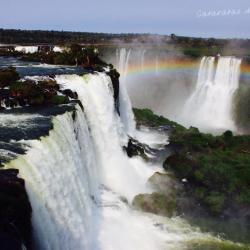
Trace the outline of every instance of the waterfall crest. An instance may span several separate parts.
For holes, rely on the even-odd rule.
[[[241,60],[234,57],[219,57],[217,65],[216,65],[214,57],[203,57],[201,61],[198,76],[197,84],[194,91],[185,104],[179,120],[184,124],[188,126],[193,125],[198,127],[202,130],[208,131],[212,130],[217,131],[225,130],[229,129],[235,131],[235,127],[232,115],[232,106],[234,94],[239,85],[239,81]]]

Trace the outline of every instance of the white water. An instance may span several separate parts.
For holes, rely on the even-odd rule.
[[[143,71],[144,70],[145,56],[146,50],[143,50],[141,56],[141,70]]]
[[[16,46],[15,49],[15,51],[27,53],[34,53],[38,52],[38,47],[36,46]]]
[[[185,242],[194,239],[211,239],[210,235],[201,233],[188,225],[185,221],[177,218],[170,219],[152,215],[133,210],[129,205],[132,199],[136,194],[154,191],[147,184],[148,178],[156,171],[160,171],[161,167],[147,164],[139,157],[129,159],[121,147],[126,143],[127,139],[122,122],[115,110],[111,83],[110,78],[104,74],[81,76],[58,76],[57,81],[66,88],[70,88],[78,93],[79,98],[84,105],[84,112],[78,107],[75,122],[69,112],[54,118],[54,128],[47,137],[37,140],[27,142],[31,147],[27,154],[9,163],[6,167],[19,168],[21,177],[25,179],[28,193],[33,211],[32,220],[36,245],[36,249],[47,250],[157,250],[180,250],[185,249]],[[141,131],[140,138],[152,145],[162,141],[158,134],[144,137]],[[124,200],[128,199],[128,205]]]
[[[183,107],[183,104],[189,96],[193,83],[196,79],[196,75],[195,71],[191,72],[188,70],[169,68],[162,68],[162,62],[172,60],[176,54],[174,54],[167,50],[165,51],[158,48],[150,48],[145,49],[142,47],[136,47],[136,46],[131,49],[127,48],[120,48],[116,50],[116,56],[107,56],[105,59],[112,62],[121,74],[121,81],[127,88],[133,107],[144,108],[149,108],[158,114],[163,115],[174,120],[176,119],[176,114],[179,114]],[[121,67],[121,65],[126,65],[126,67]]]
[[[156,55],[155,62],[155,75],[158,76],[159,74],[159,57],[160,56]]]
[[[202,130],[209,131],[220,131],[229,129],[234,131],[236,130],[232,115],[232,107],[234,94],[239,85],[240,68],[241,60],[233,57],[219,57],[217,66],[214,57],[205,57],[201,60],[197,83],[196,87],[192,94],[185,104],[179,120],[187,126],[196,126]]]
[[[129,135],[134,136],[135,136],[135,121],[134,116],[132,111],[132,107],[126,88],[126,79],[128,68],[130,58],[131,50],[131,49],[127,50],[124,48],[120,49],[117,49],[116,53],[117,53],[118,68],[118,72],[121,74],[120,83],[119,101],[120,107],[120,112],[122,123],[124,124],[125,130]]]
[[[53,52],[57,52],[61,53],[65,50],[63,48],[58,46],[54,46],[53,48]]]

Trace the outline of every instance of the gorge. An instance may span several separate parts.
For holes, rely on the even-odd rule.
[[[4,162],[4,169],[18,169],[20,177],[25,180],[25,185],[32,209],[32,243],[30,249],[63,249],[106,250],[119,249],[123,250],[154,249],[182,250],[205,249],[250,249],[247,244],[236,243],[211,232],[203,230],[193,225],[174,211],[170,217],[138,210],[134,205],[134,198],[139,195],[161,193],[149,180],[152,176],[170,174],[162,168],[163,162],[169,153],[166,149],[171,129],[167,123],[156,126],[140,126],[136,123],[132,107],[149,107],[160,115],[165,115],[178,121],[188,121],[182,123],[187,126],[194,125],[202,129],[199,120],[205,113],[211,114],[209,121],[205,120],[206,125],[214,125],[214,120],[218,121],[218,128],[234,130],[230,106],[233,101],[233,95],[239,86],[240,60],[233,57],[220,57],[216,69],[214,57],[203,57],[200,63],[199,76],[196,84],[196,73],[195,68],[199,63],[184,59],[173,60],[171,54],[163,64],[163,54],[154,54],[150,65],[147,58],[149,52],[145,48],[135,52],[129,49],[122,48],[115,51],[115,66],[121,74],[120,81],[118,76],[110,65],[101,66],[100,73],[97,67],[79,72],[79,67],[39,64],[17,65],[17,70],[23,73],[23,78],[30,79],[29,73],[33,72],[31,79],[40,82],[48,72],[57,72],[50,75],[60,88],[52,95],[63,96],[66,90],[71,90],[75,97],[69,97],[69,103],[58,104],[63,110],[52,113],[55,107],[48,106],[51,113],[46,115],[35,109],[28,114],[20,112],[24,107],[6,108],[0,115],[1,127],[25,128],[30,131],[35,127],[46,128],[46,133],[32,138],[25,133],[22,139],[9,132],[8,143],[13,144],[20,143],[25,152],[18,153]],[[132,137],[143,150],[143,157],[138,156],[129,157],[126,149]],[[170,82],[182,70],[180,77]],[[131,78],[132,73],[136,73],[136,78]],[[199,105],[200,110],[192,112]],[[5,151],[8,156],[12,150]],[[135,79],[142,82],[135,84]],[[130,86],[133,80],[135,86]],[[137,54],[133,60],[133,53]],[[156,82],[150,83],[153,78]],[[162,159],[158,156],[163,153]],[[189,122],[184,116],[188,116]]]

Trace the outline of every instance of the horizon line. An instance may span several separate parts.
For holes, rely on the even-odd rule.
[[[81,33],[99,34],[116,35],[136,35],[141,36],[145,35],[152,36],[171,37],[171,35],[175,35],[177,37],[186,37],[193,38],[208,39],[227,40],[249,40],[250,38],[236,37],[220,37],[206,36],[208,37],[201,36],[183,35],[179,35],[175,33],[167,34],[152,33],[148,32],[149,33],[141,32],[116,32],[118,33],[111,32],[85,31],[62,30],[46,29],[29,29],[23,28],[25,29],[15,28],[4,28],[0,27],[0,30],[6,30],[25,31],[29,31],[33,32],[37,31],[44,32],[55,32]]]

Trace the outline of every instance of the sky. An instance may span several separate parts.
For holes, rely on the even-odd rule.
[[[250,38],[250,0],[244,0],[150,0],[87,0],[0,0],[0,28],[34,29],[47,30],[81,31],[96,32],[119,33],[132,33],[173,34],[201,37],[240,38]]]

